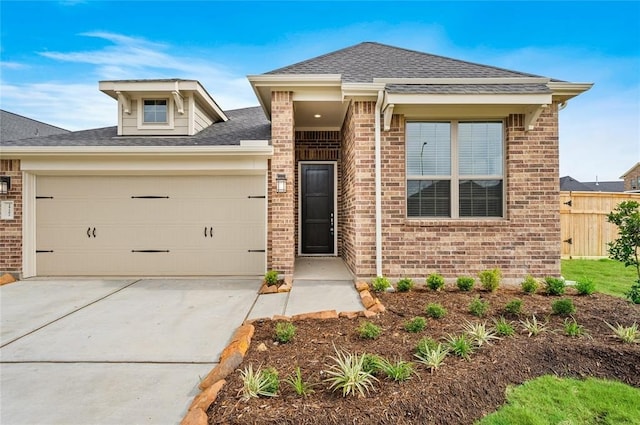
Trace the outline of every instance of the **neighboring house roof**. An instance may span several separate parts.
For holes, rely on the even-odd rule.
[[[629,174],[635,170],[636,168],[640,166],[640,162],[637,162],[636,164],[631,167],[628,171],[623,174],[620,178],[623,179]]]
[[[117,127],[110,127],[72,132],[65,134],[3,142],[3,146],[239,146],[241,140],[271,140],[271,127],[260,107],[224,111],[230,120],[216,123],[193,136],[117,136]]]
[[[560,177],[560,191],[583,191],[606,192],[624,192],[624,181],[611,181],[589,182],[580,182],[570,176]]]
[[[62,134],[67,133],[70,131],[35,120],[27,117],[3,110],[0,110],[0,141],[5,141],[48,136],[56,134]]]

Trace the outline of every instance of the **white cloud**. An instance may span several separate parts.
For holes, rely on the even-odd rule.
[[[0,61],[0,67],[6,69],[17,70],[29,68],[29,66],[25,64],[21,63],[15,62]]]

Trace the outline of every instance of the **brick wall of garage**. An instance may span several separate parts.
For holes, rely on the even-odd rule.
[[[11,187],[8,195],[0,195],[0,200],[10,200],[14,201],[14,220],[0,220],[0,273],[8,272],[17,275],[21,274],[22,266],[22,176],[20,169],[20,161],[2,159],[0,162],[0,175],[11,177]]]
[[[424,277],[433,272],[438,272],[449,278],[465,275],[474,275],[485,268],[500,267],[506,279],[517,280],[529,274],[539,277],[560,274],[560,252],[558,123],[557,104],[553,104],[542,113],[533,130],[524,132],[524,116],[519,114],[509,115],[505,122],[506,142],[506,217],[502,220],[418,220],[406,218],[406,201],[404,116],[393,116],[390,130],[381,133],[382,153],[383,271],[386,276],[397,278],[404,276]],[[373,102],[355,102],[348,111],[343,130],[343,195],[344,199],[343,242],[343,257],[358,277],[370,277],[375,275],[374,156]]]

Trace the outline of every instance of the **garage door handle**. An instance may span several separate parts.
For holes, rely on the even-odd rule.
[[[96,235],[96,229],[94,226],[92,233],[92,234],[95,239]]]
[[[210,227],[210,237],[213,238],[213,229],[214,228]]]
[[[87,237],[90,238],[91,236],[91,232],[90,234],[91,229],[90,226],[87,230]]]
[[[213,229],[211,226],[208,230],[207,227],[204,227],[204,237],[209,237],[213,238]],[[209,229],[209,235],[207,232]]]

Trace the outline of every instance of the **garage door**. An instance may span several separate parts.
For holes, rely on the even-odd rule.
[[[38,275],[248,275],[264,274],[265,269],[265,176],[235,176],[84,176],[80,177],[38,176],[36,184],[36,241],[37,249],[36,266]]]

